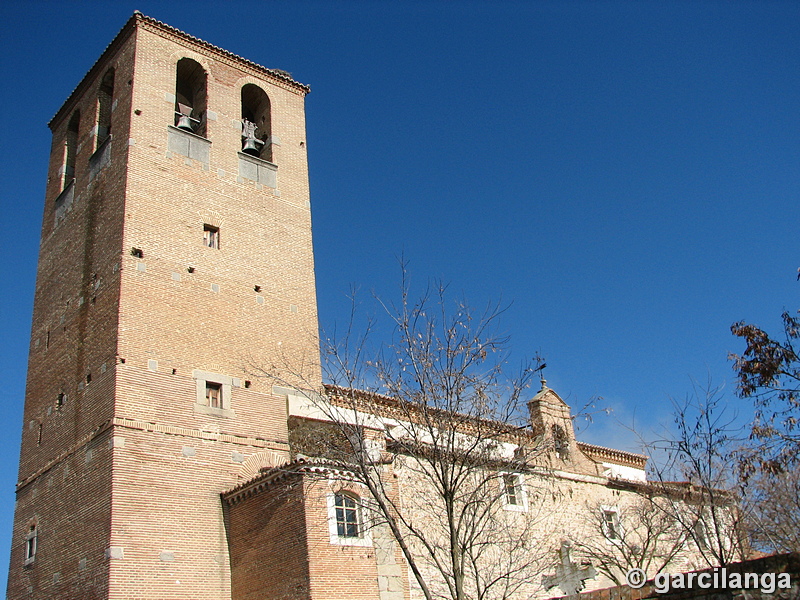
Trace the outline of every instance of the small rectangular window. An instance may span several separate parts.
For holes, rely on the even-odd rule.
[[[503,474],[503,481],[505,495],[506,504],[514,506],[518,506],[522,504],[521,492],[520,488],[519,477],[515,474]]]
[[[355,498],[345,494],[335,494],[335,506],[337,530],[338,536],[342,538],[357,538],[361,537],[361,531],[358,506]]]
[[[25,550],[25,564],[29,564],[33,562],[37,551],[38,539],[38,532],[36,524],[29,525],[29,530],[26,537]]]
[[[192,370],[192,376],[196,383],[196,391],[194,412],[201,414],[210,414],[218,416],[232,418],[236,416],[232,408],[232,389],[241,387],[241,381],[237,378],[215,373],[198,370]]]
[[[205,246],[212,248],[219,249],[219,228],[211,225],[205,224],[204,226],[203,241]]]
[[[222,408],[222,384],[211,382],[206,382],[206,405],[212,408]]]
[[[612,541],[619,541],[621,538],[621,533],[619,521],[619,513],[615,510],[603,510],[603,527],[606,538]]]

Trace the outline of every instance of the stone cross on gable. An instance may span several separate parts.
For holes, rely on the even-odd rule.
[[[594,578],[598,575],[595,569],[591,564],[582,567],[572,561],[570,554],[570,546],[569,542],[563,541],[558,552],[559,556],[559,564],[556,566],[554,575],[544,575],[542,581],[543,586],[546,590],[558,586],[564,594],[569,596],[574,595],[582,591],[585,585],[585,580]]]

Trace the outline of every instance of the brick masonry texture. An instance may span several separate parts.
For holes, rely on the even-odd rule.
[[[409,600],[420,597],[398,546],[383,524],[372,528],[368,543],[349,545],[330,538],[328,504],[335,491],[361,492],[353,481],[282,470],[281,466],[302,454],[322,457],[343,441],[328,425],[289,413],[290,399],[277,393],[297,385],[322,390],[305,133],[304,98],[309,88],[136,12],[51,121],[52,139],[35,296],[8,593],[8,599],[231,600]],[[541,546],[554,557],[561,542],[581,529],[574,515],[601,502],[622,507],[637,498],[631,486],[614,486],[602,474],[602,462],[627,454],[575,444],[568,408],[557,398],[540,392],[531,422],[543,435],[558,423],[571,439],[570,463],[556,457],[541,483],[529,478],[529,517],[508,516],[509,528],[536,517]],[[242,88],[251,83],[267,93],[271,109],[271,164],[260,163],[269,177],[257,182],[240,174]],[[181,59],[195,60],[206,76],[205,141],[175,128],[176,72]],[[415,477],[407,457],[398,457],[381,475],[399,503],[424,523],[430,516],[429,485]],[[113,76],[109,145],[99,144],[99,87]],[[236,496],[237,486],[259,485],[267,475],[276,479],[255,493]],[[205,384],[219,386],[222,406],[208,406]],[[207,225],[219,232],[218,248],[203,243]],[[26,560],[26,543],[33,530],[38,545],[33,560]],[[190,140],[203,152],[180,154],[180,141]],[[525,597],[543,596],[538,581],[530,580]],[[621,464],[635,467],[638,459],[628,454]],[[262,374],[264,370],[280,376],[279,385]],[[382,444],[382,429],[369,434]]]
[[[299,377],[319,385],[317,320],[305,136],[304,87],[136,13],[51,122],[53,135],[35,299],[8,598],[230,598],[230,568],[220,492],[238,482],[244,460],[267,450],[286,455],[288,447],[286,399],[272,394],[272,382],[248,374],[249,365],[301,365]],[[207,73],[209,162],[205,164],[168,151],[168,128],[174,124],[177,61],[184,57],[197,61]],[[247,83],[258,85],[269,96],[278,188],[272,189],[239,177],[241,89]],[[109,68],[114,72],[109,163],[96,168],[98,88]],[[209,410],[198,402],[196,372],[217,374],[233,381],[224,410]],[[57,220],[56,201],[64,186],[68,127],[77,110],[80,114],[72,202]],[[38,549],[33,563],[24,566],[25,539],[31,523],[38,525]],[[202,244],[205,224],[220,228],[219,249]]]

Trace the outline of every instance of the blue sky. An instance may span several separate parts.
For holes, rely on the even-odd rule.
[[[731,403],[746,416],[747,406],[735,400],[729,354],[743,348],[728,332],[732,322],[745,319],[777,331],[781,310],[798,308],[797,239],[800,205],[800,2],[169,2],[113,2],[5,2],[0,6],[1,160],[0,198],[4,233],[1,370],[5,391],[0,410],[0,577],[7,565],[34,281],[50,137],[47,122],[135,9],[265,66],[284,69],[313,88],[306,105],[319,310],[323,329],[347,319],[350,285],[359,285],[364,297],[396,298],[399,282],[398,256],[404,255],[416,285],[439,277],[478,307],[493,299],[510,304],[502,320],[517,359],[539,351],[546,358],[548,383],[575,407],[598,395],[620,421],[647,429],[670,421],[670,398],[684,397],[695,380],[724,384]],[[584,440],[628,448],[629,436],[609,418],[586,429]]]

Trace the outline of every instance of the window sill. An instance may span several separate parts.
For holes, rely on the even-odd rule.
[[[235,418],[236,414],[232,409],[210,407],[206,405],[195,403],[194,406],[194,413],[199,414],[210,415],[228,418]]]
[[[238,154],[240,158],[253,162],[256,164],[265,166],[273,170],[277,170],[278,166],[274,163],[262,158],[251,155],[240,151]]]
[[[198,161],[208,167],[209,162],[211,141],[199,135],[168,125],[168,151],[172,153],[181,155]]]
[[[188,136],[202,142],[205,142],[210,145],[211,141],[207,139],[207,138],[196,133],[185,130],[172,125],[167,125],[168,129],[172,132],[175,132],[182,135]]]
[[[90,180],[94,178],[101,170],[111,162],[111,142],[112,136],[108,135],[93,154],[89,157],[89,168]]]
[[[337,535],[330,537],[330,543],[333,545],[360,547],[372,547],[372,541],[370,536],[366,535],[363,537],[341,537]]]
[[[243,178],[273,189],[277,189],[277,172],[278,166],[271,162],[242,152],[238,152],[239,162],[239,176]]]

